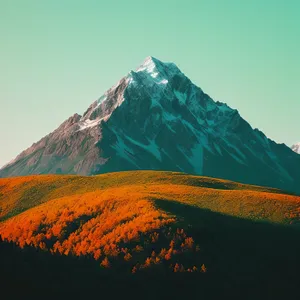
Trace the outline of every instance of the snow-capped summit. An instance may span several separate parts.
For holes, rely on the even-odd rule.
[[[150,73],[151,71],[152,73],[155,68],[156,67],[155,64],[156,59],[151,56],[148,56],[141,65],[137,68],[136,72],[145,71],[145,70]]]
[[[260,131],[252,128],[239,114],[236,110],[223,103],[214,101],[198,87],[173,63],[166,63],[150,56],[134,71],[131,71],[89,106],[82,116],[75,114],[67,120],[57,129],[23,152],[14,160],[0,171],[0,177],[44,173],[72,173],[88,175],[114,171],[146,169],[180,171],[188,173],[224,178],[247,183],[277,187],[287,190],[300,192],[300,156],[284,145],[277,144],[269,139]]]
[[[290,148],[293,150],[293,151],[299,154],[300,154],[300,142],[295,144]]]
[[[136,70],[137,73],[141,72],[145,72],[148,73],[151,77],[156,78],[158,75],[168,77],[175,75],[177,73],[181,73],[181,72],[177,66],[173,63],[164,63],[157,59],[151,56],[148,56],[144,61]]]

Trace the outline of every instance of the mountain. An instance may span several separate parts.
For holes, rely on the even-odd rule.
[[[299,154],[300,154],[300,142],[295,144],[290,148],[293,150],[293,151]]]
[[[300,193],[300,157],[284,144],[278,144],[267,138],[259,129],[254,129],[239,115],[238,111],[222,103],[214,101],[181,72],[174,63],[164,63],[153,57],[148,57],[138,69],[129,73],[90,106],[82,116],[75,114],[67,120],[54,131],[23,152],[0,171],[0,177],[33,174],[41,174],[56,173],[89,175],[117,171],[142,169],[180,171],[188,173],[228,179],[240,182],[274,187],[294,192]]]

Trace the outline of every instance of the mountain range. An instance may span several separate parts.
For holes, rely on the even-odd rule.
[[[225,104],[212,99],[198,87],[172,63],[166,63],[149,56],[138,69],[130,72],[96,101],[91,104],[83,115],[75,114],[61,124],[58,128],[24,151],[0,170],[0,177],[7,177],[32,174],[70,174],[91,175],[117,171],[134,170],[168,170],[228,179],[244,183],[274,187],[296,193],[300,193],[300,156],[284,144],[279,144],[267,138],[264,133],[257,129],[253,129],[240,115],[238,111]]]

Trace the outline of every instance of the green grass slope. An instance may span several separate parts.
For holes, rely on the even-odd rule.
[[[41,175],[20,177],[8,178],[0,178],[0,220],[6,219],[35,206],[53,199],[78,194],[115,187],[143,184],[147,185],[154,184],[164,184],[186,185],[191,186],[225,190],[248,190],[261,192],[282,193],[278,189],[247,185],[224,180],[207,177],[196,176],[175,172],[145,171],[130,171],[128,172],[120,172],[88,177],[71,175]]]

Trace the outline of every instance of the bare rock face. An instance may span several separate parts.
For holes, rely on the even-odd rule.
[[[129,73],[90,106],[82,116],[75,114],[67,120],[57,129],[23,152],[13,161],[0,170],[0,177],[31,174],[60,173],[88,175],[114,171],[146,169],[179,171],[228,179],[253,184],[273,186],[289,191],[300,192],[300,157],[284,144],[277,144],[269,139],[260,131],[251,127],[239,114],[237,110],[232,109],[223,103],[213,101],[209,96],[196,86],[172,63],[164,63],[152,57],[148,57],[138,69]]]

